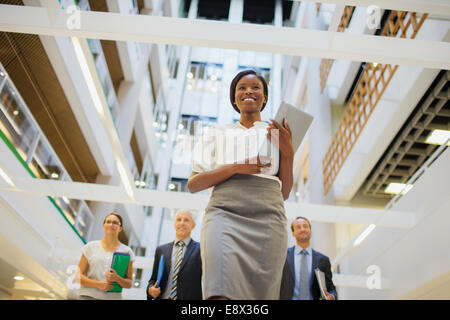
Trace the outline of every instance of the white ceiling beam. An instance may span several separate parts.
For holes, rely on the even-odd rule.
[[[209,201],[209,195],[194,194],[179,192],[161,191],[146,189],[136,189],[134,202],[127,196],[122,187],[118,186],[41,179],[23,178],[16,177],[15,182],[16,188],[6,185],[0,185],[0,192],[16,192],[46,196],[66,197],[72,199],[78,199],[101,202],[130,203],[137,205],[160,207],[175,209],[181,208],[198,210],[203,212]],[[411,212],[387,211],[373,209],[326,205],[297,202],[285,202],[286,216],[291,219],[295,218],[301,212],[307,212],[312,221],[335,223],[368,224],[376,224],[383,227],[398,228],[412,228],[415,223],[415,214]]]
[[[450,69],[450,43],[444,42],[404,39],[356,34],[250,24],[235,24],[226,22],[140,15],[128,15],[112,13],[82,11],[78,13],[81,24],[80,29],[68,29],[67,24],[70,15],[62,10],[58,10],[56,19],[50,19],[49,9],[7,5],[0,5],[0,31],[59,36],[71,36],[83,38],[95,38],[108,40],[127,41],[222,48],[285,54],[297,56],[310,56],[334,59],[340,59],[426,67],[440,69]]]
[[[341,5],[348,5],[362,7],[377,6],[383,9],[395,10],[404,11],[419,12],[433,14],[445,15],[450,16],[450,2],[447,0],[327,0],[322,2]],[[302,0],[294,0],[299,2]]]

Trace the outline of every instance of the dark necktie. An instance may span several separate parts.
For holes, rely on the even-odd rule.
[[[175,244],[178,248],[178,250],[176,256],[176,260],[173,272],[172,283],[172,288],[168,299],[175,300],[177,299],[177,283],[178,275],[180,267],[182,260],[182,255],[185,244],[184,242],[180,240]]]

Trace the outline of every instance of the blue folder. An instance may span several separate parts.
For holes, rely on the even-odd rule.
[[[159,289],[161,281],[164,269],[164,255],[162,254],[160,258],[158,269],[157,278],[158,285],[157,286]],[[152,298],[152,300],[156,300],[156,298]]]
[[[157,275],[158,287],[160,286],[161,281],[164,269],[164,256],[162,253],[159,263],[158,271]]]

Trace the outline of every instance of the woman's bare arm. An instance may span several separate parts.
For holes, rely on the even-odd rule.
[[[283,121],[283,125],[279,124],[276,120],[270,119],[272,122],[268,127],[268,132],[267,137],[273,141],[280,151],[280,159],[278,176],[282,183],[282,188],[281,190],[284,200],[287,200],[293,185],[293,166],[294,152],[292,142],[292,133],[290,128],[285,118]]]
[[[272,165],[270,163],[264,164],[260,162],[259,158],[253,158],[251,159],[247,159],[246,163],[240,164],[227,164],[220,167],[216,169],[200,173],[192,172],[188,180],[187,186],[190,192],[193,193],[201,191],[207,189],[220,183],[226,180],[232,176],[236,174],[254,174],[261,173],[261,168]]]
[[[77,279],[79,279],[81,285],[85,287],[91,287],[100,289],[106,291],[112,289],[113,285],[112,283],[109,283],[105,281],[101,281],[95,280],[88,278],[85,274],[88,267],[88,262],[83,253],[82,255],[79,263],[78,270]]]
[[[278,176],[282,183],[282,187],[281,191],[284,200],[288,200],[293,184],[293,156],[285,156],[281,155]]]

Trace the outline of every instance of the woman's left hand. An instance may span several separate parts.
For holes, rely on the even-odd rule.
[[[111,268],[109,272],[106,273],[106,278],[107,282],[118,282],[120,278],[119,276],[114,269]]]
[[[268,139],[278,148],[283,156],[293,156],[294,154],[293,146],[292,141],[292,133],[286,119],[283,119],[283,125],[279,124],[276,120],[272,119],[268,119],[272,122],[267,129],[268,133],[267,134]]]

